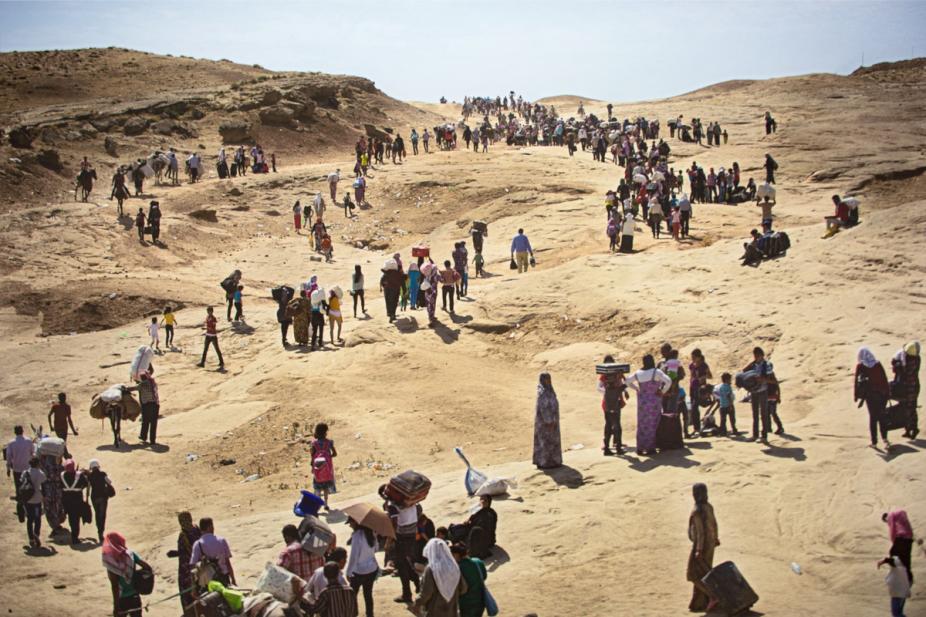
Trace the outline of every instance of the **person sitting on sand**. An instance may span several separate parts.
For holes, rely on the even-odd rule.
[[[825,217],[826,229],[826,236],[832,236],[841,229],[849,227],[849,206],[841,199],[839,195],[833,195],[832,199],[835,206],[835,215]]]
[[[498,519],[497,513],[492,507],[492,497],[488,495],[481,495],[480,500],[481,508],[473,514],[462,524],[449,526],[450,537],[465,544],[470,554],[475,557],[482,559],[491,556],[491,549],[496,545],[496,534]]]

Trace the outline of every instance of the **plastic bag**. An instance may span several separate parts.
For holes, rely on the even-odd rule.
[[[467,470],[464,479],[464,484],[468,495],[474,495],[479,488],[486,482],[487,476],[481,472],[473,468],[463,453],[461,448],[457,447],[454,450],[467,466]]]

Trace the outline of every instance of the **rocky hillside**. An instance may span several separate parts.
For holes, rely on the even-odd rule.
[[[0,54],[0,134],[2,138],[0,172],[0,207],[7,208],[16,200],[49,201],[70,189],[79,160],[87,155],[105,178],[116,165],[172,147],[183,153],[199,150],[210,160],[220,145],[259,144],[288,163],[317,159],[334,150],[347,151],[357,135],[395,129],[406,132],[411,124],[421,127],[438,118],[384,95],[369,79],[313,73],[279,73],[224,61],[193,60],[118,49],[82,50]]]

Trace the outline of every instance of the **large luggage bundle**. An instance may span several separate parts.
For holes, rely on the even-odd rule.
[[[473,229],[480,231],[484,235],[488,236],[488,226],[486,222],[481,220],[475,220],[472,224]]]
[[[776,197],[776,190],[774,186],[767,182],[757,187],[756,195],[758,200],[761,200],[767,196],[770,200],[774,201]]]
[[[721,609],[729,615],[735,615],[750,609],[760,598],[745,580],[733,562],[727,561],[715,567],[703,577],[702,582],[718,602]]]
[[[150,346],[145,345],[138,348],[131,364],[130,373],[130,379],[138,381],[142,373],[146,373],[150,366],[154,351]]]
[[[274,300],[278,303],[283,303],[287,302],[295,296],[295,290],[291,287],[284,285],[271,289],[271,294]]]
[[[630,364],[612,363],[596,364],[596,374],[602,375],[617,374],[625,374],[630,372]]]
[[[425,499],[429,492],[431,486],[431,482],[426,476],[412,470],[407,470],[391,479],[385,490],[386,497],[400,507],[408,507],[416,505]]]
[[[305,516],[299,527],[302,548],[307,552],[320,556],[324,556],[329,550],[332,544],[335,540],[335,535],[327,523],[314,516]]]
[[[123,395],[122,404],[122,420],[136,421],[141,414],[141,405],[131,394],[127,393]]]
[[[107,403],[98,395],[95,395],[92,400],[90,408],[90,416],[94,419],[101,420],[107,417],[106,411],[107,407]]]
[[[45,437],[39,440],[36,450],[38,455],[45,455],[58,457],[62,457],[64,454],[66,449],[64,440],[57,437]]]
[[[759,386],[759,377],[757,371],[753,370],[742,372],[736,373],[734,381],[736,387],[745,389],[751,392],[754,389]]]

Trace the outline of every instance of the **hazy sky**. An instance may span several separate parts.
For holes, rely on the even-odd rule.
[[[926,54],[926,0],[877,2],[740,0],[732,2],[680,2],[596,0],[340,0],[288,2],[266,0],[126,1],[82,0],[78,2],[0,2],[0,51],[119,46],[165,54],[232,60],[278,70],[313,70],[360,75],[371,79],[391,97],[432,101],[443,95],[458,100],[465,94],[503,94],[512,89],[530,99],[557,94],[574,94],[619,102],[670,96],[728,79],[761,78],[816,72],[848,73],[864,63],[903,59]]]

